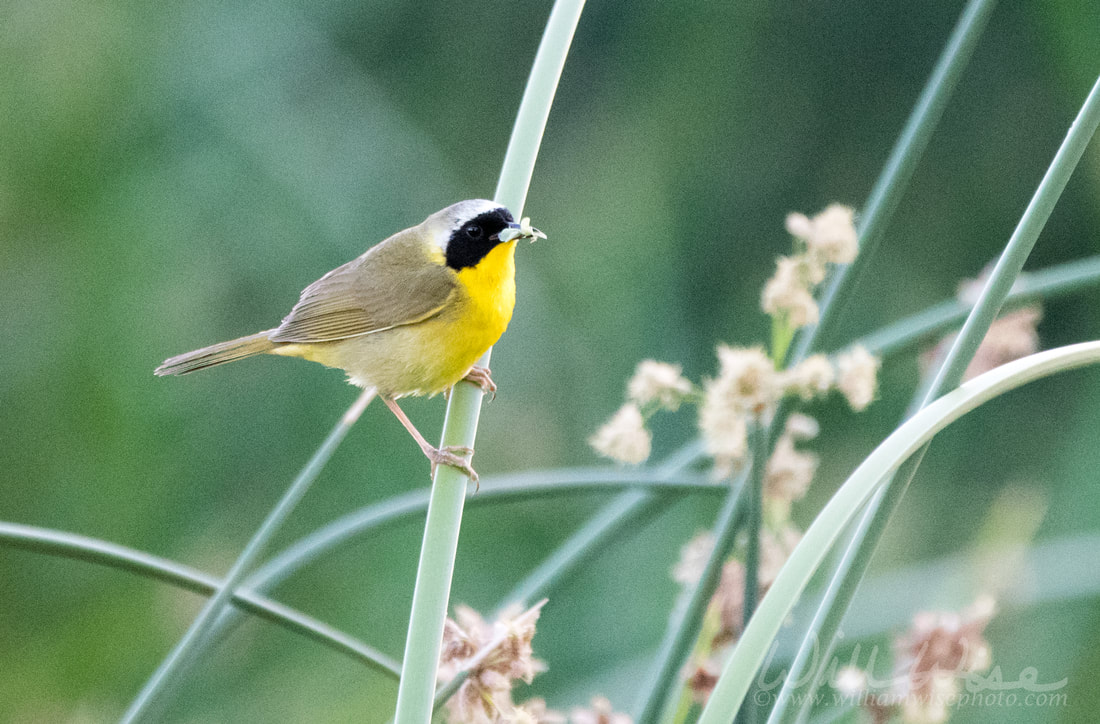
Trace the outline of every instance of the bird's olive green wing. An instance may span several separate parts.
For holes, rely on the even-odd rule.
[[[362,256],[330,272],[304,290],[299,301],[270,337],[273,342],[309,343],[339,340],[421,321],[437,314],[445,305],[456,286],[455,275],[440,260],[432,257],[430,247],[409,236],[398,235],[374,247]]]

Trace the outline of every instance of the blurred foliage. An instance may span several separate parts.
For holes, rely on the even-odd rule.
[[[182,379],[153,379],[152,368],[167,356],[275,325],[307,282],[455,199],[490,195],[549,2],[181,2],[12,0],[0,12],[0,329],[8,352],[0,356],[0,518],[99,536],[221,573],[354,394],[334,371],[296,361],[263,358]],[[617,405],[634,363],[645,357],[681,362],[695,379],[712,372],[714,343],[763,341],[767,326],[757,307],[760,287],[789,243],[781,223],[787,210],[815,211],[832,201],[862,204],[961,8],[961,2],[865,3],[837,0],[817,3],[591,3],[575,38],[525,211],[551,239],[519,250],[518,310],[492,361],[501,395],[483,411],[476,467],[487,478],[497,472],[595,462],[584,440]],[[1002,248],[1098,71],[1100,9],[1085,0],[1056,3],[1002,3],[831,346],[949,296]],[[124,573],[0,548],[0,721],[109,721],[119,714],[198,609],[198,598]],[[1031,386],[963,421],[935,444],[876,560],[879,571],[969,549],[1000,490],[1021,486],[1048,506],[1039,539],[1095,532],[1100,496],[1095,484],[1100,435],[1100,377],[1083,371]],[[601,692],[626,709],[676,591],[667,573],[682,542],[714,517],[710,498],[678,501],[570,580],[545,608],[534,647],[551,668],[530,689],[563,709]],[[391,683],[341,657],[262,622],[250,621],[192,671],[165,721],[384,721],[396,693]],[[285,583],[277,597],[400,656],[421,531],[419,520],[355,542]],[[1044,681],[1071,680],[1067,707],[960,711],[955,721],[1083,721],[1100,705],[1092,677],[1100,635],[1100,613],[1090,597],[1009,610],[989,628],[995,660],[1008,674],[1035,665]],[[596,494],[467,509],[452,598],[486,610],[608,497]],[[369,409],[279,539],[285,543],[349,510],[428,483],[427,464],[380,405]],[[821,405],[823,472],[798,514],[804,520],[896,422],[917,380],[914,355],[886,362],[880,401],[858,418],[838,404]],[[1037,246],[1030,269],[1100,252],[1100,143],[1094,141]],[[1047,347],[1098,336],[1100,324],[1096,293],[1048,303],[1040,331]],[[886,618],[900,628],[922,606],[963,606],[974,596],[975,577],[927,581]],[[686,416],[659,422],[658,455],[691,437],[694,423]],[[440,399],[410,402],[406,409],[429,438],[439,435]],[[861,596],[852,617],[877,607]],[[1066,577],[1090,561],[1065,560]]]

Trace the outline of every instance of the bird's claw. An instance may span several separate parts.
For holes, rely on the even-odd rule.
[[[446,446],[442,448],[432,448],[426,453],[431,463],[431,474],[434,480],[437,467],[441,464],[453,467],[464,473],[476,486],[475,490],[479,490],[479,476],[473,468],[470,461],[461,456],[466,455],[472,455],[474,449],[464,446]]]
[[[491,395],[490,400],[496,399],[497,386],[491,377],[491,371],[489,368],[475,365],[469,371],[463,379],[480,387],[483,393]]]

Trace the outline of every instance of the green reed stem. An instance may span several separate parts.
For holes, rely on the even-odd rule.
[[[842,311],[859,275],[875,253],[952,94],[995,5],[995,0],[971,0],[966,7],[916,104],[864,206],[857,224],[860,242],[859,264],[840,269],[830,278],[822,295],[820,319],[816,328],[809,328],[800,336],[796,350],[796,359],[806,356],[814,346],[817,327],[832,329],[836,316]]]
[[[645,504],[651,497],[651,493],[641,490],[631,490],[622,496],[626,502],[622,510],[610,511],[606,509],[599,511],[561,545],[556,548],[545,560],[505,595],[497,609],[497,615],[506,606],[516,602],[526,607],[528,602],[545,598],[545,592],[555,585],[558,580],[597,552],[624,527],[644,512]]]
[[[802,329],[795,343],[788,364],[793,365],[803,359],[815,348],[821,335],[832,327],[849,297],[855,278],[876,250],[915,169],[941,116],[942,112],[975,43],[988,13],[989,0],[973,0],[960,23],[961,31],[956,31],[918,101],[873,188],[859,221],[860,253],[853,265],[834,269],[826,283],[820,303],[820,319],[818,324]]]
[[[1100,122],[1100,82],[1098,78],[1029,204],[983,289],[980,297],[938,371],[921,404],[926,406],[961,382],[966,369],[1008,296],[1041,231]],[[830,578],[830,582],[806,633],[774,712],[773,722],[794,721],[786,712],[793,684],[801,678],[811,648],[820,645],[827,654],[832,650],[836,632],[866,571],[875,550],[927,450],[927,445],[908,461],[865,510],[849,543]],[[800,712],[808,712],[808,704],[803,704]]]
[[[637,724],[653,724],[661,714],[670,691],[678,687],[678,671],[687,657],[693,641],[697,638],[705,610],[718,585],[725,560],[732,548],[744,514],[744,493],[749,471],[745,471],[731,484],[714,526],[714,547],[705,564],[701,575],[681,607],[672,611],[665,635],[659,647],[654,666],[641,690],[644,695]]]
[[[395,716],[396,724],[427,724],[431,717],[439,656],[467,483],[466,477],[455,468],[440,466],[433,482],[415,586]],[[494,198],[521,216],[542,137],[570,45],[584,5],[583,0],[557,0],[553,7],[524,92]],[[482,397],[481,390],[472,385],[457,385],[450,398],[443,430],[443,445],[473,447]],[[488,367],[491,349],[478,363]]]
[[[76,534],[0,521],[0,543],[44,554],[75,559],[128,571],[201,595],[212,595],[224,584],[218,578],[179,563],[113,543]],[[234,590],[232,603],[242,610],[284,627],[290,631],[305,636],[363,663],[397,680],[399,663],[370,646],[306,614],[267,598],[255,591],[242,587]]]
[[[194,645],[205,636],[222,610],[232,599],[233,593],[270,540],[304,495],[374,395],[373,390],[365,390],[342,417],[249,541],[214,594],[207,602],[187,631],[149,679],[125,713],[121,722],[129,724],[140,721],[161,692],[172,682],[180,666],[189,656]]]
[[[895,430],[859,465],[818,514],[772,583],[757,612],[741,635],[716,684],[697,724],[722,724],[730,721],[742,704],[758,670],[765,660],[797,600],[847,526],[888,476],[944,429],[987,402],[1029,383],[1066,371],[1100,363],[1100,342],[1093,341],[1071,345],[1030,355],[994,368],[931,403]]]
[[[763,494],[766,464],[774,444],[763,431],[756,426],[749,435],[749,443],[752,454],[752,467],[750,477],[750,493],[748,509],[747,534],[747,544],[745,558],[745,576],[742,619],[742,626],[746,628],[756,609],[759,595],[760,542],[763,512]],[[744,724],[753,724],[757,719],[757,709],[751,705],[739,711],[738,718]]]
[[[628,523],[644,516],[652,510],[654,502],[660,499],[653,489],[638,488],[624,493],[611,504],[603,507],[502,598],[497,611],[512,603],[519,603],[525,606],[548,595],[566,575],[577,568],[583,560],[596,553],[611,541]],[[649,471],[659,479],[682,476],[684,470],[698,460],[702,453],[700,445],[688,445]],[[646,475],[646,470],[623,471],[636,478]]]

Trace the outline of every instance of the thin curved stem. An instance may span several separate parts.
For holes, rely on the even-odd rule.
[[[84,561],[127,571],[169,584],[200,595],[211,595],[222,587],[223,582],[215,577],[182,564],[114,543],[76,534],[7,522],[0,522],[0,543],[38,553]],[[240,609],[307,637],[361,662],[396,680],[400,663],[376,649],[306,614],[279,603],[245,587],[234,590],[232,603]]]
[[[889,474],[922,448],[937,434],[970,412],[996,398],[1031,382],[1066,371],[1100,363],[1100,342],[1087,342],[1038,353],[1000,366],[979,376],[928,405],[893,432],[861,463],[817,516],[773,582],[757,613],[743,633],[717,682],[697,724],[727,724],[743,702],[757,671],[767,656],[772,643],[801,593],[845,527]]]
[[[720,492],[724,488],[705,476],[688,474],[659,476],[652,472],[608,469],[576,470],[534,472],[484,479],[481,491],[469,501],[472,506],[538,496],[590,492],[602,488],[644,488],[658,494],[667,491],[690,491],[712,494]],[[428,504],[427,491],[415,491],[345,515],[301,539],[259,568],[248,580],[249,588],[267,590],[329,551],[383,524],[405,519],[424,511]]]
[[[944,333],[958,326],[965,321],[974,305],[954,300],[947,300],[881,328],[850,343],[861,345],[879,356],[889,356],[912,345]],[[1021,273],[1005,300],[1005,307],[1017,306],[1043,298],[1052,298],[1095,286],[1100,279],[1100,255],[1052,266],[1033,272]]]
[[[200,639],[205,637],[224,607],[231,601],[234,591],[278,529],[304,495],[374,395],[374,390],[364,390],[333,429],[252,537],[214,594],[207,602],[187,631],[149,679],[125,713],[121,722],[132,724],[142,719],[160,694],[171,682]]]
[[[1100,82],[1098,78],[989,277],[977,302],[938,370],[920,406],[925,407],[960,383],[970,362],[1008,296],[1042,229],[1100,122]],[[848,545],[830,576],[825,593],[810,623],[787,680],[779,695],[772,719],[776,722],[793,720],[788,709],[794,684],[802,678],[811,647],[820,644],[828,655],[834,644],[836,632],[867,569],[879,542],[927,450],[927,445],[909,459],[900,472],[885,483],[885,489],[867,506]],[[808,711],[809,704],[803,704],[796,713],[803,717]]]

